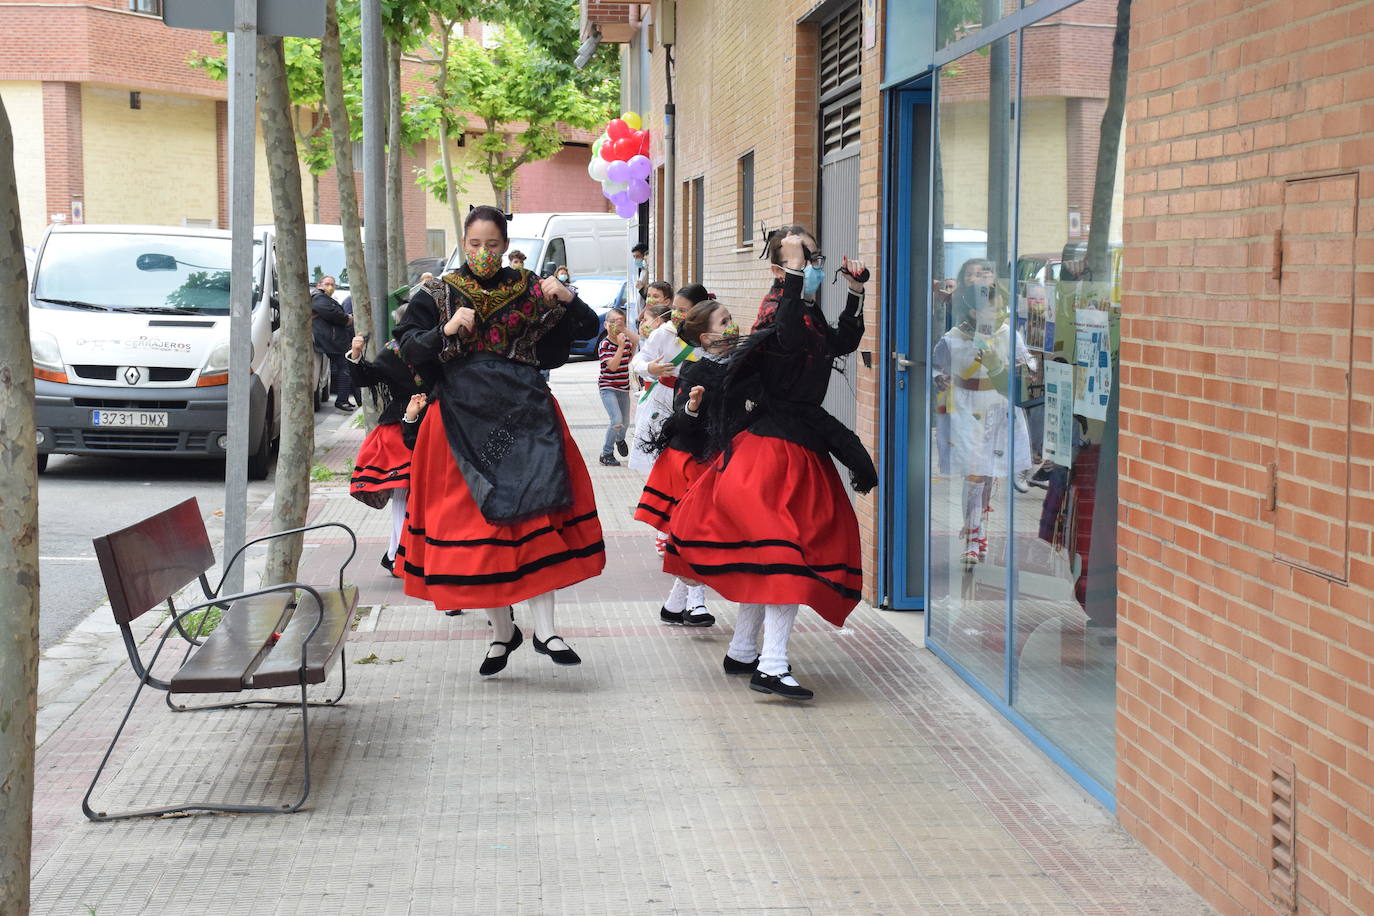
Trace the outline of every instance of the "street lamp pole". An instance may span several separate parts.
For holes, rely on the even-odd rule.
[[[387,317],[387,294],[390,287],[385,254],[386,223],[385,150],[386,117],[389,97],[385,68],[385,51],[380,0],[361,0],[361,22],[363,62],[364,255],[373,307],[373,346],[379,351],[386,339]]]
[[[226,560],[246,542],[248,440],[249,420],[253,270],[253,212],[255,177],[255,129],[257,65],[256,43],[257,23],[257,0],[234,0],[233,30],[229,35],[229,68],[231,80],[228,108],[230,161],[229,188],[231,243],[230,323],[230,363],[226,430],[227,448],[225,469],[224,554]],[[244,564],[236,564],[225,585],[230,593],[242,591]],[[265,421],[262,435],[271,436],[271,417]]]

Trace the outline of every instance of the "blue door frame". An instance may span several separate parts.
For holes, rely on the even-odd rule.
[[[919,365],[925,365],[924,354],[929,353],[928,328],[930,278],[929,211],[913,212],[913,192],[917,182],[931,183],[930,170],[915,157],[916,143],[929,144],[930,136],[920,136],[917,127],[920,108],[928,112],[932,101],[929,74],[885,94],[888,144],[884,186],[889,190],[884,258],[886,283],[882,321],[882,352],[886,369],[881,375],[880,393],[884,432],[882,447],[882,478],[887,496],[880,502],[880,567],[883,571],[885,605],[898,610],[924,610],[927,604],[924,585],[928,556],[925,534],[929,483],[927,474],[915,481],[908,473],[909,447],[920,447],[928,455],[929,400],[927,373],[912,372],[902,360],[910,357],[913,342],[923,347]],[[918,232],[925,236],[927,253],[916,277],[909,255]],[[914,539],[920,544],[918,569],[911,547]],[[913,302],[927,303],[917,314]]]

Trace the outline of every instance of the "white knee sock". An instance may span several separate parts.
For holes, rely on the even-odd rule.
[[[534,619],[534,633],[545,645],[554,640],[553,649],[559,649],[568,648],[566,642],[559,637],[555,642],[556,631],[554,621],[555,600],[553,592],[549,592],[527,600]]]
[[[682,579],[675,577],[672,587],[665,601],[663,606],[667,611],[676,613],[682,611],[686,605],[688,592],[688,587]]]
[[[502,607],[486,609],[487,617],[493,632],[492,637],[494,642],[507,643],[514,637],[515,627],[513,616],[513,609],[509,606]],[[505,654],[506,650],[504,646],[489,646],[487,657],[496,658]]]
[[[734,633],[727,654],[731,659],[748,664],[754,661],[758,656],[758,643],[759,631],[765,616],[764,605],[740,603],[738,610]]]
[[[391,537],[387,555],[391,560],[395,559],[400,540],[405,524],[408,490],[404,489],[391,490],[392,528]]]
[[[763,646],[759,662],[759,672],[766,674],[780,676],[786,675],[788,671],[787,649],[791,631],[799,610],[799,605],[779,605],[769,604],[764,607]]]
[[[982,479],[972,481],[966,480],[964,486],[964,512],[966,537],[971,537],[981,528],[984,512],[985,499],[984,492],[986,481]]]
[[[691,610],[705,605],[705,588],[704,584],[695,584],[687,588],[686,603],[686,609]]]

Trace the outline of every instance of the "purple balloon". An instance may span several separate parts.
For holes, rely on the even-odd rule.
[[[640,204],[648,201],[651,196],[650,186],[644,180],[636,178],[630,181],[627,193],[631,201],[636,204]]]
[[[616,192],[610,191],[604,184],[602,187],[603,198],[604,197],[608,200],[612,200]]]
[[[638,208],[632,203],[627,203],[622,205],[617,205],[616,210],[618,216],[623,219],[631,219],[637,214]]]
[[[621,191],[611,195],[610,200],[615,206],[619,207],[623,205],[632,206],[634,202],[629,191]]]
[[[636,155],[627,162],[630,176],[633,179],[646,180],[652,171],[652,163],[650,159],[643,155]]]
[[[609,163],[607,169],[607,176],[608,180],[618,183],[627,182],[631,177],[628,163],[618,160]]]

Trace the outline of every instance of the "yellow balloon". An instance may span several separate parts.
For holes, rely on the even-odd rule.
[[[621,119],[633,130],[638,130],[642,128],[642,121],[640,117],[637,113],[630,111],[622,114]]]

